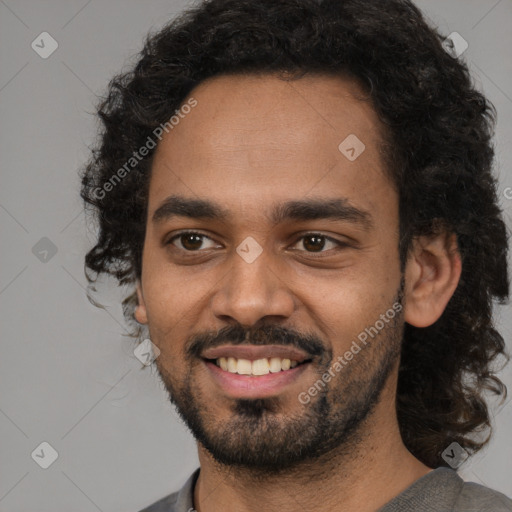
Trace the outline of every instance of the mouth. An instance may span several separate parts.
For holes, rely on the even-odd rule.
[[[226,346],[208,350],[203,353],[202,359],[209,373],[222,393],[232,398],[262,398],[278,395],[295,383],[311,364],[313,358],[308,358],[306,353],[292,347],[278,346],[255,346],[240,345],[236,346]],[[301,388],[307,389],[305,383]]]
[[[300,362],[296,360],[292,360],[288,358],[273,357],[269,358],[261,358],[256,360],[244,359],[242,358],[238,359],[234,357],[221,357],[216,359],[203,359],[209,363],[214,364],[225,372],[252,377],[258,377],[266,375],[284,372],[301,365],[311,362],[311,358]]]

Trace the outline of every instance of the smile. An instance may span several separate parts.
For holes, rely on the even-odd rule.
[[[305,361],[286,370],[281,369],[275,372],[271,372],[261,375],[245,374],[233,373],[218,366],[215,361],[203,360],[210,378],[214,381],[216,389],[222,394],[230,398],[237,399],[255,399],[276,396],[285,392],[295,384],[296,387],[302,375],[311,365],[311,361]],[[307,388],[307,383],[301,383],[294,392]]]

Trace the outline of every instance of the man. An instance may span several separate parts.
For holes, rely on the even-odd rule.
[[[122,284],[134,283],[134,293],[125,300],[126,316],[149,328],[157,368],[174,404],[197,440],[200,466],[181,490],[144,509],[152,512],[280,510],[351,511],[512,511],[512,500],[478,484],[464,483],[453,469],[464,454],[476,453],[489,439],[476,435],[490,427],[484,389],[504,394],[504,386],[491,372],[491,363],[504,353],[504,340],[492,326],[491,302],[508,298],[507,239],[491,176],[493,107],[471,85],[466,66],[443,49],[442,40],[408,1],[214,0],[198,6],[148,39],[135,70],[115,78],[99,111],[105,126],[100,146],[83,174],[82,197],[97,210],[100,229],[97,243],[85,258],[89,272],[114,274]]]

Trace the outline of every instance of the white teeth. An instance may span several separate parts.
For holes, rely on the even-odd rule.
[[[272,357],[270,360],[270,372],[275,373],[281,371],[281,359],[276,357]]]
[[[252,372],[252,364],[250,360],[244,359],[238,359],[237,364],[237,370],[238,374],[246,375],[250,375]]]
[[[232,373],[237,373],[243,375],[253,375],[258,376],[265,375],[269,373],[275,373],[296,367],[299,363],[286,358],[282,359],[278,357],[264,358],[252,361],[245,359],[237,359],[233,357],[221,357],[216,360],[216,364],[225,371]]]
[[[265,375],[269,373],[270,365],[269,367],[268,359],[265,358],[263,359],[256,360],[252,362],[252,374],[255,375]]]
[[[227,371],[231,372],[232,373],[237,373],[237,361],[236,359],[232,357],[228,357],[227,362]]]

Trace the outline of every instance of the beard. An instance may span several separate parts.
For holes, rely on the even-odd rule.
[[[305,464],[313,463],[323,456],[326,460],[335,454],[353,455],[364,434],[363,422],[369,417],[377,405],[388,378],[399,362],[404,325],[402,308],[388,324],[339,371],[305,405],[297,399],[297,407],[291,407],[279,396],[256,399],[231,399],[229,419],[221,421],[215,416],[215,405],[205,399],[199,387],[195,385],[196,379],[193,369],[203,349],[229,342],[235,344],[250,343],[254,345],[277,344],[292,345],[318,357],[316,370],[318,380],[334,364],[332,351],[316,336],[273,325],[262,326],[257,329],[245,329],[239,325],[192,337],[185,346],[186,359],[190,366],[185,378],[178,381],[156,360],[161,378],[178,413],[197,440],[220,465],[250,470],[253,476],[263,478],[296,469]],[[403,304],[403,278],[394,303]]]

